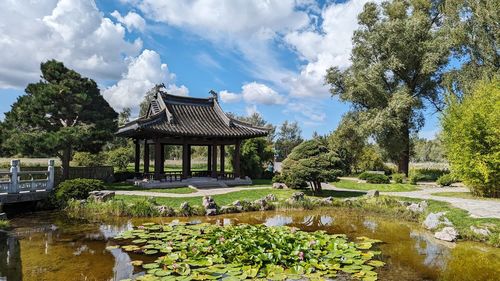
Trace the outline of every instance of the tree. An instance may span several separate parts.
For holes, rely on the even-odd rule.
[[[344,115],[338,127],[328,138],[330,149],[336,152],[341,161],[344,174],[350,174],[354,168],[354,170],[358,170],[358,163],[362,154],[363,149],[366,145],[366,137],[360,128],[359,122],[355,119],[356,115],[349,113]]]
[[[112,139],[117,127],[116,119],[117,114],[101,95],[96,83],[91,79],[83,77],[73,70],[67,68],[60,62],[51,60],[41,64],[42,78],[39,82],[30,84],[25,89],[26,94],[19,97],[5,117],[5,122],[9,137],[5,143],[12,147],[19,153],[30,155],[42,152],[47,154],[56,155],[61,159],[64,179],[68,178],[68,172],[73,150],[97,153],[106,142]]]
[[[335,180],[342,173],[339,169],[340,161],[336,154],[328,149],[326,142],[316,139],[305,141],[295,147],[287,158],[283,161],[282,176],[286,184],[293,188],[301,187],[301,182],[310,182],[311,189],[315,192],[321,192],[321,182],[327,182]]]
[[[131,113],[131,108],[127,107],[126,106],[118,115],[118,126],[122,126],[129,122],[130,121]]]
[[[273,157],[273,151],[271,146],[267,142],[266,138],[254,138],[243,141],[241,148],[240,165],[241,174],[253,178],[261,178],[262,174],[264,170],[264,166],[267,162],[272,161]],[[229,153],[233,153],[233,150],[230,150]],[[230,163],[233,161],[231,156]]]
[[[500,197],[500,128],[499,124],[500,116],[500,78],[495,78],[490,81],[486,80],[480,81],[473,92],[464,96],[461,102],[455,96],[450,95],[449,104],[442,117],[443,136],[443,142],[451,168],[452,172],[461,178],[466,185],[470,187],[472,193],[479,196],[494,197]]]
[[[301,136],[301,130],[297,122],[291,122],[285,121],[279,128],[277,135],[277,139],[275,143],[275,149],[278,156],[278,160],[280,161],[286,158],[291,152],[293,148],[300,144],[303,140]]]
[[[411,140],[413,144],[412,147],[413,147],[412,156],[412,161],[417,162],[445,162],[444,152],[443,150],[442,143],[440,139],[426,140],[427,139],[418,138],[418,136],[414,136]]]
[[[352,66],[342,71],[334,66],[327,71],[326,81],[331,85],[331,93],[342,101],[352,103],[352,112],[357,114],[364,130],[369,133],[386,152],[390,159],[398,163],[398,171],[408,174],[410,151],[410,134],[417,132],[422,126],[424,121],[422,111],[428,103],[440,108],[442,99],[440,95],[439,84],[448,61],[449,51],[449,44],[439,28],[442,21],[439,9],[440,1],[423,1],[395,0],[390,2],[385,2],[379,6],[373,3],[367,3],[357,18],[360,26],[353,36],[353,48],[351,56]]]

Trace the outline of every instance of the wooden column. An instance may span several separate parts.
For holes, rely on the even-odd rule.
[[[187,162],[188,176],[191,176],[191,148],[192,146],[188,144],[188,153]]]
[[[162,172],[162,151],[161,153],[162,148],[162,144],[157,140],[155,140],[155,152],[155,159],[154,164],[155,162],[154,172],[154,176],[156,180],[160,180]]]
[[[185,143],[183,144],[182,161],[182,178],[184,179],[188,178],[189,174],[189,160],[190,156],[189,149],[189,145]]]
[[[225,171],[225,147],[224,145],[220,145],[220,171],[223,175]]]
[[[148,145],[147,140],[145,140],[144,143],[144,156],[143,154],[144,160],[144,173],[149,173],[149,165],[150,161],[149,156],[149,143]]]
[[[138,139],[135,139],[134,141],[135,147],[134,171],[137,175],[140,171],[140,143]]]
[[[161,168],[160,170],[162,174],[164,173],[165,169],[165,145],[163,144],[161,144]]]
[[[233,158],[233,171],[235,178],[239,178],[241,176],[240,171],[240,154],[241,144],[241,140],[238,140],[235,145],[235,148]]]
[[[212,167],[212,147],[213,146],[209,145],[207,147],[207,170],[211,175]]]
[[[213,178],[217,178],[217,144],[216,146],[215,144],[211,146],[212,160],[212,165],[211,175]]]

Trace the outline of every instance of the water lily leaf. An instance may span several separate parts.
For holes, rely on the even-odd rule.
[[[144,264],[141,266],[145,269],[149,269],[158,268],[159,266],[159,264],[155,263],[147,263],[149,264]]]
[[[372,260],[367,263],[370,265],[376,267],[380,267],[384,265],[385,265],[385,263],[381,261],[377,260]]]
[[[133,260],[135,261],[131,261],[131,265],[136,266],[140,266],[144,263],[143,262],[142,260]]]

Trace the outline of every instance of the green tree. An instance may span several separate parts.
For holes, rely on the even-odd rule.
[[[279,130],[277,134],[277,138],[275,144],[275,149],[278,156],[278,160],[280,161],[284,159],[291,153],[292,149],[304,141],[301,136],[302,132],[297,122],[291,122],[285,121],[279,128]]]
[[[67,68],[60,62],[51,60],[41,64],[42,80],[36,83],[29,84],[25,90],[26,94],[19,97],[5,117],[5,124],[9,131],[6,145],[15,149],[18,154],[31,155],[41,152],[52,155],[56,155],[61,159],[63,170],[63,178],[67,178],[73,150],[97,153],[107,141],[111,140],[117,127],[116,120],[117,114],[101,95],[96,83],[91,79],[83,77],[73,70]]]
[[[413,152],[411,157],[413,162],[445,162],[444,152],[443,149],[442,144],[440,139],[436,139],[428,140],[420,138],[414,136],[411,141],[412,141]]]
[[[248,176],[252,178],[260,178],[264,170],[264,166],[267,162],[272,161],[273,157],[273,152],[272,147],[268,145],[266,138],[255,138],[246,140],[242,144],[241,149],[240,164],[241,174],[244,176]],[[232,165],[232,156],[229,161]],[[233,151],[230,151],[230,156]]]
[[[410,151],[410,134],[418,131],[423,125],[422,109],[428,104],[440,106],[441,102],[439,83],[448,61],[449,51],[449,44],[439,27],[441,23],[439,8],[441,1],[423,1],[396,0],[379,4],[367,3],[357,18],[360,26],[353,36],[353,48],[351,56],[352,65],[343,71],[334,66],[327,71],[326,81],[331,85],[331,93],[342,101],[352,103],[352,112],[357,114],[364,130],[371,135],[386,152],[389,158],[398,164],[398,171],[408,174]]]
[[[107,159],[107,163],[110,165],[114,167],[119,171],[126,171],[128,164],[134,161],[134,152],[130,145],[129,147],[119,147],[115,149],[111,150],[106,153]]]
[[[344,115],[338,127],[328,138],[330,149],[336,152],[341,161],[344,174],[350,174],[354,168],[357,172],[358,168],[358,163],[364,147],[366,146],[366,137],[360,127],[359,122],[355,119],[355,115],[349,113]]]
[[[442,117],[443,135],[443,142],[452,171],[456,175],[467,185],[471,188],[471,192],[479,196],[494,197],[500,197],[500,81],[498,77],[490,81],[486,80],[480,81],[473,92],[464,96],[461,102],[454,95],[450,96],[449,104]]]
[[[329,150],[326,141],[323,141],[316,139],[305,141],[295,147],[286,159],[283,161],[282,174],[286,184],[293,188],[302,187],[301,182],[309,182],[313,192],[321,192],[321,182],[327,182],[335,180],[343,172],[339,169],[340,165],[340,161],[335,152]]]

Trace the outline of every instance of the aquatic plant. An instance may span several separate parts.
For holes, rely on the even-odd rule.
[[[208,280],[212,279],[233,280],[256,279],[285,280],[306,278],[312,280],[322,280],[326,278],[334,278],[339,274],[347,274],[357,279],[368,280],[377,280],[376,268],[384,265],[384,262],[374,259],[381,252],[372,250],[372,246],[380,241],[359,236],[358,242],[349,241],[344,234],[331,235],[323,231],[307,232],[285,226],[269,227],[262,225],[244,225],[220,226],[209,224],[180,224],[160,225],[152,223],[146,223],[131,230],[123,232],[115,238],[124,251],[159,257],[154,262],[132,261],[133,265],[142,267],[147,273],[136,280]]]

